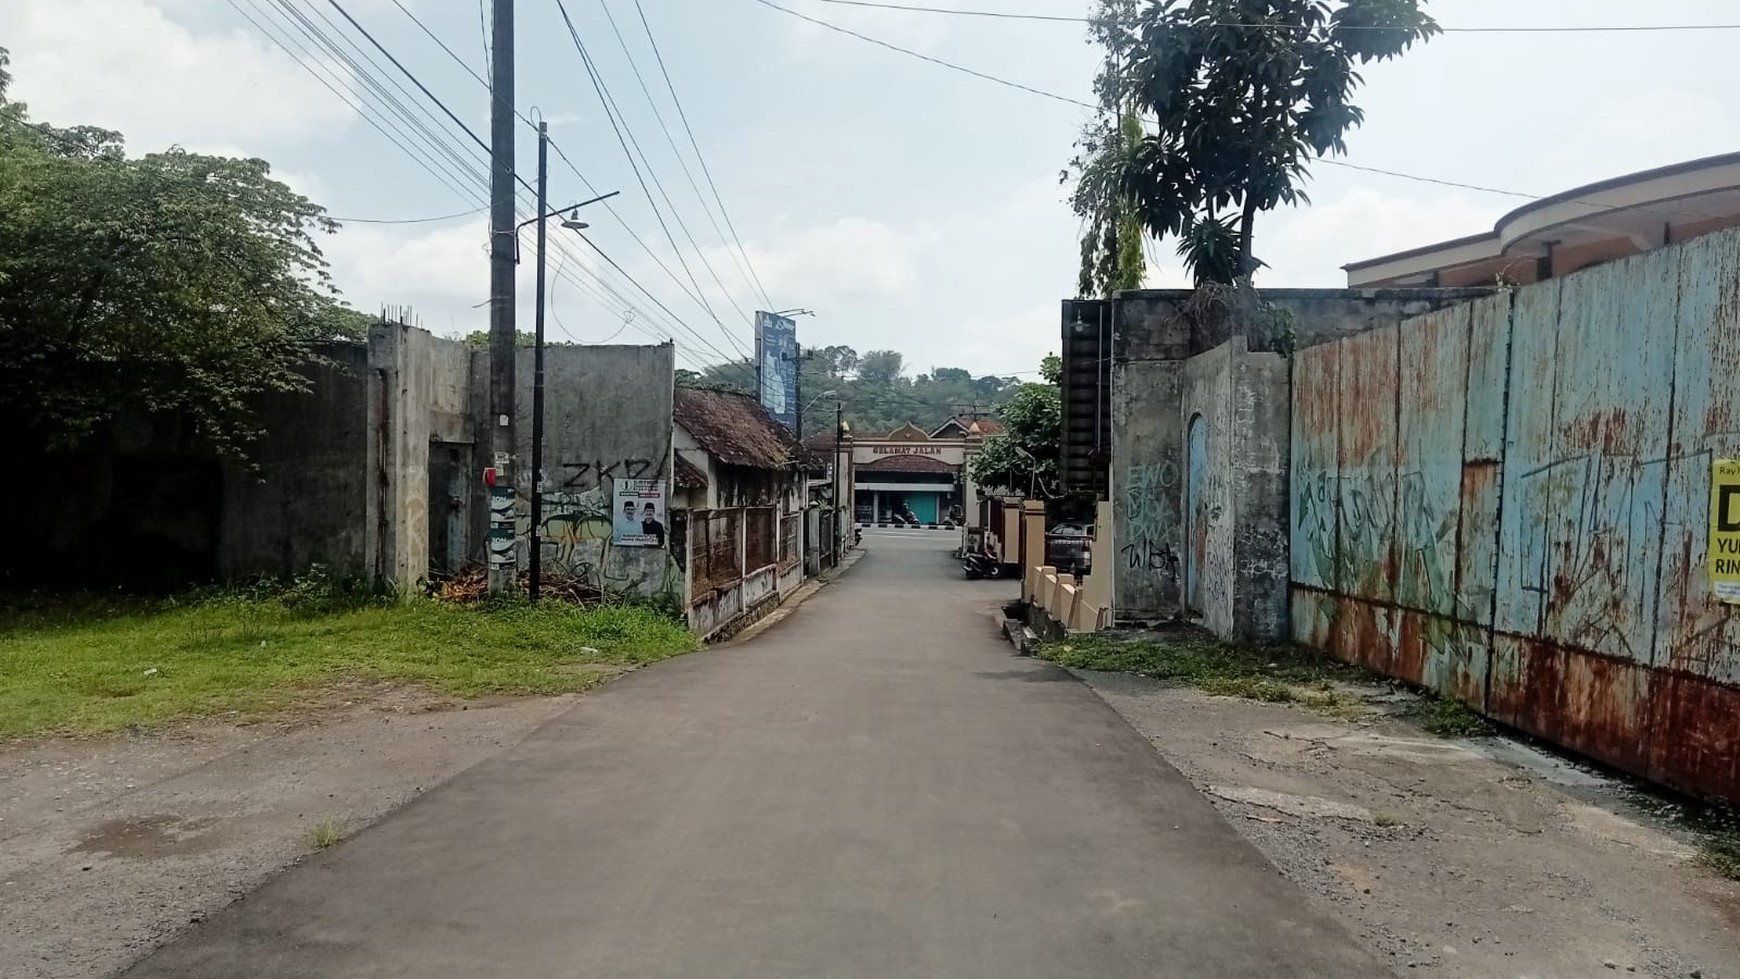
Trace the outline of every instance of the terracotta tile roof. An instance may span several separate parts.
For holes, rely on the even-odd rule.
[[[786,469],[792,461],[794,441],[785,428],[771,418],[751,395],[691,388],[677,388],[675,397],[674,418],[716,459],[730,465],[772,470]]]
[[[707,476],[702,470],[678,454],[675,458],[675,464],[674,471],[676,486],[681,489],[705,489],[708,484]]]
[[[858,472],[903,473],[942,473],[953,474],[958,468],[933,457],[905,454],[884,456],[872,462],[856,466],[854,470]]]

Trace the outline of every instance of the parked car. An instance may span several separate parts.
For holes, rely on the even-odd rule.
[[[1046,533],[1046,563],[1062,573],[1085,575],[1091,572],[1094,525],[1081,523],[1060,523]]]

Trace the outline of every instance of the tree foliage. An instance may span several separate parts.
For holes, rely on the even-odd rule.
[[[1101,111],[1099,117],[1085,126],[1077,143],[1078,153],[1062,176],[1066,183],[1074,171],[1077,184],[1069,199],[1073,211],[1083,222],[1077,296],[1108,298],[1119,291],[1139,288],[1145,276],[1144,234],[1135,199],[1130,195],[1126,180],[1144,132],[1131,98],[1123,65],[1129,54],[1130,26],[1138,8],[1137,0],[1101,0],[1099,10],[1090,20],[1090,40],[1105,48],[1105,58],[1093,84]]]
[[[1014,377],[975,374],[963,368],[941,367],[910,377],[905,372],[905,358],[899,351],[883,350],[861,353],[849,346],[837,345],[806,349],[800,365],[804,435],[833,432],[837,405],[843,406],[844,421],[858,434],[882,434],[910,423],[928,432],[939,428],[951,417],[969,414],[991,415],[1021,386]],[[755,362],[741,359],[678,372],[678,385],[755,393],[756,383]]]
[[[1345,135],[1364,120],[1352,97],[1363,80],[1356,67],[1397,56],[1440,31],[1417,0],[1159,0],[1140,7],[1127,0],[1104,0],[1093,30],[1106,50],[1110,85],[1126,94],[1145,131],[1132,150],[1112,161],[1117,174],[1082,174],[1091,198],[1130,201],[1143,227],[1154,237],[1178,237],[1180,253],[1198,282],[1230,282],[1250,276],[1261,264],[1253,251],[1256,214],[1307,199],[1303,189],[1310,159],[1346,152]]]
[[[175,150],[127,158],[120,134],[92,127],[57,128],[30,120],[25,105],[7,99],[6,53],[0,50],[0,413],[45,447],[73,447],[125,411],[180,413],[217,449],[236,454],[256,434],[249,402],[262,393],[306,389],[304,370],[321,340],[353,334],[367,318],[338,304],[314,235],[337,227],[319,208],[274,179],[263,160],[221,158]]]
[[[1007,489],[1039,496],[1054,495],[1059,484],[1062,434],[1061,359],[1049,355],[1041,365],[1041,381],[1022,384],[997,413],[1007,429],[1005,434],[987,440],[981,452],[974,457],[971,466],[971,476],[981,486]]]

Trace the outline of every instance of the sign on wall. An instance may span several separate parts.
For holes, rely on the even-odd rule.
[[[1713,462],[1711,489],[1711,510],[1708,555],[1711,592],[1719,601],[1740,605],[1740,460],[1718,459]]]
[[[758,310],[755,324],[758,381],[760,390],[759,402],[770,416],[789,429],[796,430],[798,350],[795,320]]]
[[[664,547],[666,541],[668,512],[666,508],[666,481],[661,479],[616,479],[614,483],[614,504],[612,512],[612,544],[630,547]]]

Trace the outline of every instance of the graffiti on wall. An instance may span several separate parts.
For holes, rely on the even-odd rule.
[[[668,551],[649,548],[617,548],[612,543],[613,523],[607,478],[637,478],[634,473],[656,471],[656,463],[649,460],[627,459],[615,462],[563,463],[563,468],[572,474],[563,482],[563,488],[542,494],[542,518],[539,533],[544,551],[544,566],[554,573],[571,575],[605,595],[637,595],[675,602],[683,598],[684,576],[680,564]],[[531,539],[530,501],[523,495],[514,501],[515,534],[519,539]],[[586,489],[571,488],[591,484]]]
[[[1181,562],[1176,546],[1176,522],[1168,499],[1176,494],[1179,474],[1175,462],[1166,462],[1130,466],[1123,482],[1121,527],[1130,538],[1120,548],[1126,567],[1131,571],[1151,572],[1172,580],[1177,580]]]

